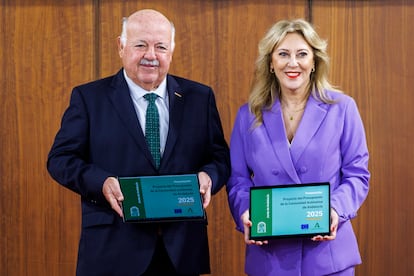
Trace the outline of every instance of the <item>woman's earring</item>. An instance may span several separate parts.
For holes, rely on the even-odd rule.
[[[270,73],[274,73],[274,71],[275,73],[274,68],[270,68]]]
[[[311,70],[311,72],[315,72],[315,68],[314,66]]]

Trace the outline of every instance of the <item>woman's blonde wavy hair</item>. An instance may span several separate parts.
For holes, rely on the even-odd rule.
[[[263,110],[271,108],[275,100],[280,97],[280,86],[275,74],[270,72],[270,66],[273,51],[289,33],[297,33],[301,35],[313,50],[315,66],[315,71],[311,74],[309,87],[314,97],[326,103],[334,103],[326,94],[325,89],[337,90],[328,82],[329,58],[326,50],[327,46],[327,42],[321,39],[311,24],[303,19],[295,19],[293,20],[283,20],[276,23],[270,28],[259,43],[258,48],[259,53],[255,65],[255,70],[254,77],[249,98],[249,107],[251,112],[255,115],[257,124],[260,125],[263,121]]]

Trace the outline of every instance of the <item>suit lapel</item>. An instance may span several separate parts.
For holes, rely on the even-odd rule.
[[[291,153],[293,162],[296,163],[299,159],[316,133],[325,117],[328,111],[324,108],[325,104],[319,101],[315,100],[315,97],[310,96],[300,124],[297,130],[291,146]]]
[[[169,99],[169,125],[168,134],[164,154],[161,161],[161,167],[163,166],[171,155],[178,136],[178,131],[181,127],[183,112],[184,108],[185,94],[176,81],[171,75],[167,75],[167,87]]]
[[[263,113],[263,124],[267,132],[275,154],[279,160],[281,165],[294,182],[295,183],[300,183],[300,180],[297,174],[296,170],[292,161],[290,152],[288,144],[286,137],[282,115],[280,107],[280,102],[276,101],[271,110],[265,110]]]
[[[113,78],[112,84],[112,90],[110,90],[108,94],[109,98],[118,114],[120,119],[130,134],[134,139],[139,148],[142,150],[147,159],[151,162],[153,162],[152,156],[147,146],[144,134],[143,133],[130,95],[128,86],[124,78],[122,70]]]

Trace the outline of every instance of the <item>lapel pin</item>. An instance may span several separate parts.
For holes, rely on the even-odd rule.
[[[174,92],[175,95],[181,98],[183,96],[177,92]]]

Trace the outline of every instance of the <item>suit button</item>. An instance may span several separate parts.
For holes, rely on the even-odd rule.
[[[306,173],[307,172],[307,168],[304,166],[300,168],[300,173]]]
[[[279,174],[279,170],[275,169],[271,169],[273,170],[271,171],[273,175],[278,175]]]

